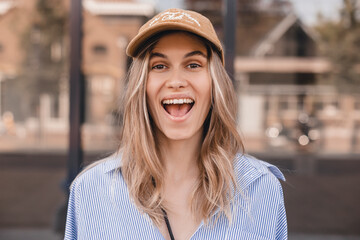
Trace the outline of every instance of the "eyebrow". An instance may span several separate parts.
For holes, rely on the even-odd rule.
[[[196,51],[195,51],[188,53],[183,57],[185,58],[190,57],[195,55],[199,55],[205,58],[207,58],[207,56],[202,52],[198,50]]]
[[[156,52],[152,52],[150,56],[150,60],[151,59],[154,57],[158,57],[167,59],[167,56],[161,53]]]
[[[199,55],[205,58],[207,58],[207,56],[202,52],[198,50],[195,50],[197,51],[193,51],[188,53],[183,57],[186,58],[196,55]],[[168,59],[168,57],[164,54],[157,52],[152,52],[150,56],[150,60],[151,59],[154,57],[158,57]]]

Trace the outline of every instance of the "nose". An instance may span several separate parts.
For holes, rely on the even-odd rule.
[[[184,74],[182,74],[180,70],[176,69],[174,69],[168,79],[166,83],[166,85],[168,88],[179,89],[177,88],[182,88],[186,87],[188,83],[187,82],[185,78],[184,79]]]

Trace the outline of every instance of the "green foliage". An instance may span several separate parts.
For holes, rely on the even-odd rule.
[[[339,21],[320,19],[319,24],[315,27],[320,36],[321,41],[320,48],[321,52],[324,56],[329,58],[333,65],[333,69],[331,76],[333,83],[337,85],[340,91],[345,92],[355,92],[360,90],[360,70],[358,66],[360,65],[360,21],[357,17],[357,14],[359,6],[356,0],[344,0],[344,5],[341,10],[340,19]]]

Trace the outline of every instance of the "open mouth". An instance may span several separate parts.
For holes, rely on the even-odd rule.
[[[175,117],[180,117],[184,116],[191,110],[195,103],[195,102],[193,99],[189,98],[182,98],[180,99],[167,99],[162,101],[163,108],[172,116]]]

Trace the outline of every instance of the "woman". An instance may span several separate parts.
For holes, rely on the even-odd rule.
[[[174,9],[170,9],[159,14],[145,24],[128,46],[127,54],[133,58],[133,63],[129,72],[127,89],[124,101],[124,123],[120,150],[110,157],[98,162],[84,170],[75,180],[71,188],[68,211],[65,239],[246,239],[287,239],[287,228],[285,211],[281,186],[276,177],[283,179],[283,175],[276,167],[242,154],[243,150],[241,139],[236,129],[236,100],[231,82],[224,69],[223,49],[209,20],[196,12]]]

